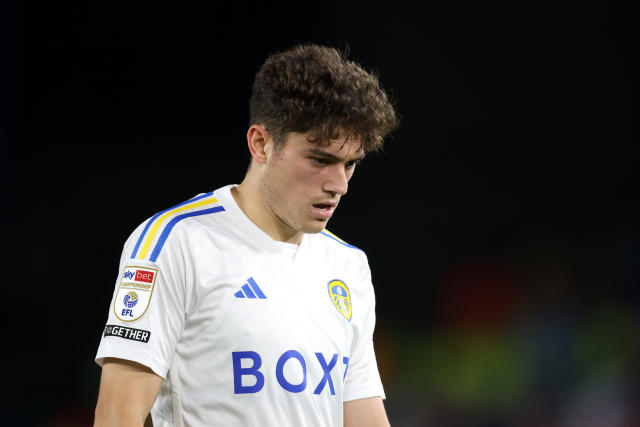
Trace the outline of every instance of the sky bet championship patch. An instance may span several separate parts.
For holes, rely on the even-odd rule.
[[[157,269],[134,266],[127,266],[124,271],[114,303],[114,311],[117,318],[126,322],[131,322],[136,320],[143,316],[148,308],[154,288],[158,271]]]

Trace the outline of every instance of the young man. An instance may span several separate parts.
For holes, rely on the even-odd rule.
[[[109,317],[95,361],[103,367],[96,414],[95,426],[142,426],[150,411],[154,426],[388,426],[382,401],[384,394],[376,364],[372,339],[375,320],[373,287],[365,253],[324,230],[346,189],[357,164],[366,154],[379,148],[385,136],[397,126],[396,114],[376,78],[332,48],[306,44],[269,57],[256,76],[250,103],[250,126],[246,139],[253,160],[241,185],[230,185],[199,196],[159,213],[138,227],[125,244]]]

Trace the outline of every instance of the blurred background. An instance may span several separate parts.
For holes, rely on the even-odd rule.
[[[199,193],[241,181],[249,161],[245,140],[250,92],[254,74],[267,55],[300,42],[314,42],[349,49],[351,58],[379,73],[382,85],[391,93],[403,122],[388,142],[384,153],[370,157],[358,170],[329,230],[368,253],[377,294],[376,350],[388,398],[385,404],[393,426],[486,427],[518,426],[601,427],[640,426],[640,342],[638,157],[632,156],[638,105],[631,106],[638,74],[630,64],[639,44],[631,25],[632,10],[610,4],[514,2],[500,4],[435,2],[418,6],[393,2],[297,3],[151,4],[71,1],[14,3],[4,13],[6,63],[2,131],[2,168],[5,286],[3,363],[6,371],[0,410],[7,425],[80,426],[91,425],[101,371],[93,361],[111,299],[122,244],[134,227],[153,214]]]

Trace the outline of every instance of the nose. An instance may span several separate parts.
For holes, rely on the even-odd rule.
[[[328,178],[325,183],[324,188],[325,191],[330,193],[337,194],[341,196],[346,194],[348,190],[348,182],[350,178],[350,174],[348,170],[346,170],[344,166],[338,163],[329,168],[329,174]]]

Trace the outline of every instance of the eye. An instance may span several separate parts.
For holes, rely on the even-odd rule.
[[[346,163],[346,167],[347,169],[351,169],[353,168],[360,163],[360,160],[354,160]]]
[[[312,157],[311,160],[318,165],[322,165],[323,166],[329,164],[329,162],[327,159],[318,157]]]

